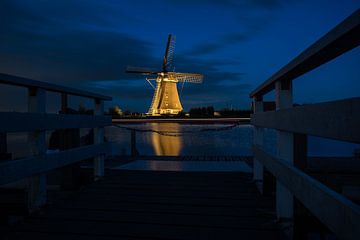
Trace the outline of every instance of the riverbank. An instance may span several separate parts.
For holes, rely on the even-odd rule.
[[[134,123],[134,124],[141,123],[183,123],[204,124],[225,123],[250,123],[250,118],[142,118],[140,119],[112,119],[113,124],[114,123],[125,123],[129,124]]]

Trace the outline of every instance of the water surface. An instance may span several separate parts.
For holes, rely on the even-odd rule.
[[[183,155],[206,156],[222,156],[226,155],[247,156],[252,156],[251,147],[253,140],[253,126],[246,124],[236,125],[233,128],[231,124],[195,124],[173,123],[147,123],[143,124],[121,124],[120,127],[130,128],[139,130],[136,134],[136,142],[137,149],[140,155],[156,155],[179,156]],[[354,149],[360,149],[360,145],[326,139],[315,137],[308,137],[308,156],[352,156]],[[130,153],[130,130],[111,126],[106,129],[106,135],[109,140],[115,142],[114,153],[116,154],[125,155]],[[265,150],[276,155],[276,131],[271,129],[265,129],[264,134]],[[140,132],[150,130],[154,132]],[[159,132],[165,135],[158,134]]]

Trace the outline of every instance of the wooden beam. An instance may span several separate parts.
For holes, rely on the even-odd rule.
[[[35,156],[17,160],[3,161],[0,162],[0,185],[13,182],[27,177],[71,164],[75,163],[82,160],[100,155],[105,155],[111,153],[111,144],[107,143],[100,144],[90,145],[84,147],[76,148],[55,153],[48,154],[43,156]]]
[[[66,114],[66,112],[68,108],[68,94],[64,93],[61,93],[61,112],[62,114]]]
[[[264,169],[262,164],[255,158],[254,157],[253,170],[253,179],[259,191],[263,194],[264,192]],[[264,128],[254,127],[254,144],[262,146],[264,143]],[[263,101],[256,98],[255,100],[254,98],[254,113],[259,113],[264,111],[264,103]]]
[[[286,81],[288,82],[324,64],[360,45],[360,9],[357,10],[329,32],[322,37],[272,76],[253,91],[250,93],[250,97],[258,97],[263,95],[274,89],[276,81]]]
[[[17,76],[0,73],[0,83],[11,85],[26,87],[40,88],[49,91],[61,93],[65,93],[76,96],[79,96],[91,98],[95,98],[105,100],[112,100],[112,98],[111,97],[85,91],[73,88],[71,88],[55,84],[35,80],[21,77]]]
[[[137,145],[136,142],[136,130],[132,129],[131,132],[131,141],[130,139],[131,145],[131,156],[134,158],[138,156],[138,152],[136,146]]]
[[[254,157],[260,160],[269,171],[315,216],[331,230],[336,234],[339,239],[357,239],[360,234],[360,207],[349,200],[340,194],[332,190],[323,184],[309,176],[286,161],[280,160],[263,151],[261,148],[254,145],[253,147]]]
[[[52,130],[56,129],[79,128],[91,128],[99,126],[101,127],[108,126],[112,124],[112,120],[110,116],[103,116],[81,115],[75,115],[36,113],[29,113],[7,112],[0,112],[0,132],[20,132],[33,131]]]
[[[97,155],[94,159],[94,172],[95,180],[96,178],[104,176],[104,164],[105,156],[103,155]],[[100,126],[97,126],[94,130],[94,143],[96,144],[100,144],[104,142],[104,137],[105,131],[104,133],[104,128]],[[104,103],[103,101],[99,99],[95,99],[95,102],[94,115],[98,116],[102,116],[104,113]]]
[[[350,99],[342,100],[295,107],[290,109],[283,109],[276,111],[265,112],[252,115],[251,122],[254,126],[268,128],[272,128],[284,131],[322,137],[327,138],[357,143],[360,143],[360,130],[359,126],[360,120],[360,98],[352,98]]]
[[[280,181],[276,180],[276,206],[277,218],[284,224],[286,224],[286,229],[285,233],[289,239],[293,239],[293,231],[294,209],[294,198],[292,194]],[[277,151],[277,156],[282,159],[293,165],[294,159],[294,134],[289,132],[277,131],[277,143],[276,147]],[[275,91],[276,103],[276,108],[277,110],[289,108],[293,107],[293,95],[292,86],[291,82],[286,82],[278,81],[275,83],[276,93]]]
[[[11,159],[11,153],[8,153],[7,150],[7,133],[0,132],[0,161],[2,160],[6,160]]]
[[[32,212],[38,210],[42,206],[46,204],[47,192],[46,174],[42,173],[31,176],[27,180],[27,188],[28,196],[27,203],[29,211]],[[46,110],[46,93],[44,89],[36,88],[28,88],[28,111],[34,113],[45,114]],[[42,157],[46,154],[46,130],[39,130],[28,133],[28,144],[30,148],[31,153],[33,156]]]

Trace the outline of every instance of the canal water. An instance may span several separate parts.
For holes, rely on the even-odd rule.
[[[139,155],[176,156],[186,155],[199,156],[252,156],[251,147],[253,140],[253,126],[244,124],[240,125],[224,124],[191,124],[169,123],[148,123],[144,124],[123,124],[116,126],[105,127],[105,135],[107,139],[113,143],[113,154],[120,155],[130,155],[130,147],[131,131],[128,129],[134,129],[138,130],[136,134],[136,144]],[[360,149],[360,145],[314,137],[309,137],[308,142],[308,156],[317,156],[352,157],[355,149]],[[12,153],[13,160],[31,155],[30,146],[28,143],[28,137],[26,133],[10,133],[8,136],[8,152]],[[276,131],[269,129],[264,129],[265,150],[274,154],[276,153]],[[80,129],[81,136],[85,136],[89,133],[90,129]],[[49,141],[52,131],[47,131],[47,143]]]
[[[140,130],[136,132],[137,149],[140,155],[166,155],[170,156],[189,155],[203,156],[204,155],[251,155],[250,148],[253,137],[253,129],[248,125],[240,125],[234,126],[230,124],[191,124],[169,123],[149,123],[145,124],[137,124],[121,125],[119,126]],[[116,148],[122,153],[128,153],[130,145],[130,131],[127,129],[115,127],[106,128],[106,136],[112,141],[116,143]],[[151,130],[154,132],[141,132],[145,130]]]
[[[244,156],[252,156],[251,147],[253,140],[253,126],[245,124],[240,125],[224,124],[193,124],[171,123],[146,123],[144,124],[121,124],[117,126],[107,127],[105,133],[107,138],[114,143],[113,150],[115,154],[124,155],[130,154],[130,145],[131,133],[130,129],[134,129],[138,130],[136,134],[136,143],[137,149],[140,155],[157,155],[178,156],[183,155],[206,156],[214,155],[219,156],[229,155]],[[360,145],[313,137],[309,137],[308,144],[308,156],[352,156],[354,149],[360,149]],[[276,150],[276,132],[266,128],[264,132],[265,149],[274,154]]]

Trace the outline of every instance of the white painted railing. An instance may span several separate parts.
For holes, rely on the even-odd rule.
[[[307,136],[310,135],[356,143],[360,143],[360,98],[354,98],[337,101],[293,107],[292,81],[298,77],[308,72],[358,46],[360,42],[360,9],[350,16],[293,60],[253,91],[250,95],[254,100],[254,112],[251,121],[255,128],[253,152],[254,152],[254,179],[261,192],[263,192],[264,168],[270,172],[276,179],[276,210],[279,220],[284,219],[292,221],[294,212],[294,196],[315,216],[341,239],[360,239],[360,207],[333,190],[301,171],[302,166],[306,165],[307,149]],[[264,151],[263,128],[277,129],[277,157]],[[276,110],[267,112],[264,108],[263,96],[274,89],[276,96]]]
[[[32,156],[26,158],[14,160],[6,159],[0,161],[0,185],[9,183],[26,178],[28,179],[28,205],[30,210],[34,210],[42,205],[46,202],[46,172],[61,167],[75,163],[85,159],[94,158],[94,171],[95,179],[104,175],[104,159],[105,155],[111,152],[110,145],[104,142],[104,126],[111,125],[111,117],[104,116],[104,106],[103,101],[112,99],[110,97],[48,83],[33,80],[4,74],[0,74],[0,83],[3,84],[24,87],[28,89],[28,112],[21,113],[17,112],[0,112],[0,131],[2,139],[1,144],[4,145],[0,149],[6,149],[6,134],[13,132],[28,132],[28,144],[30,145]],[[46,130],[78,129],[81,128],[94,128],[94,144],[71,149],[49,154],[45,153],[47,148],[45,138]],[[61,108],[66,110],[68,95],[87,97],[94,100],[94,115],[85,115],[47,114],[45,110],[46,108],[46,91],[61,93],[62,104]]]

